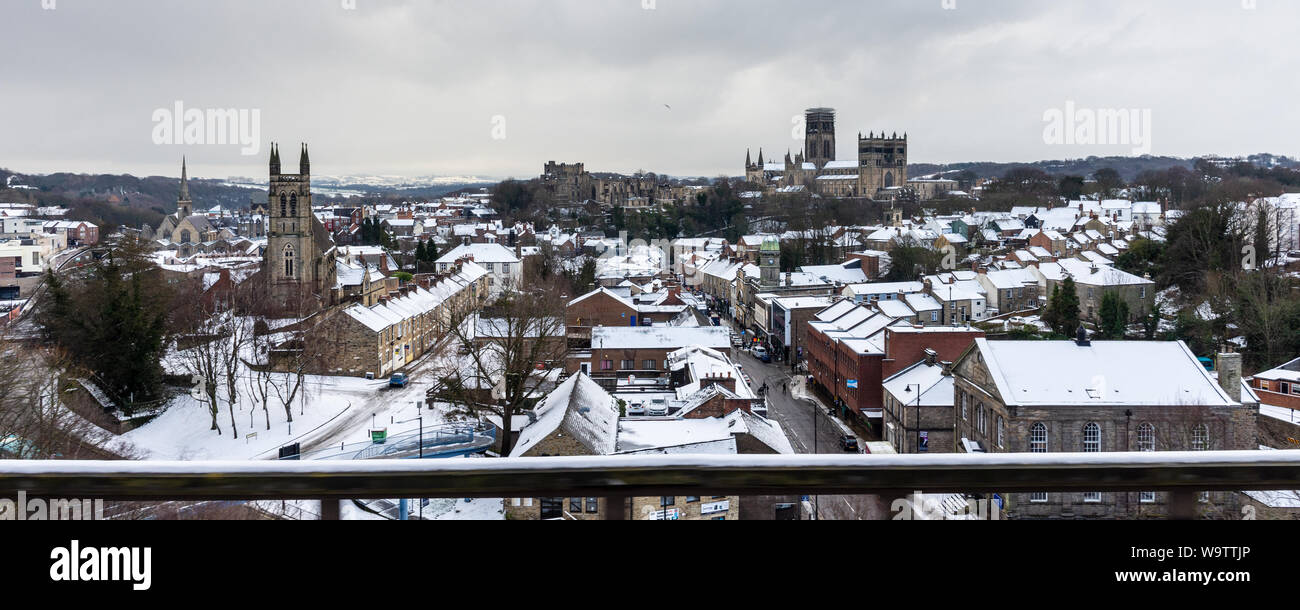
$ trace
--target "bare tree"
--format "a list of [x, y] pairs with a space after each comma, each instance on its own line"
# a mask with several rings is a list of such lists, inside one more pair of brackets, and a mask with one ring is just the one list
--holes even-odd
[[510, 453], [512, 440], [510, 434], [513, 418], [524, 414], [535, 403], [546, 384], [553, 381], [558, 369], [562, 369], [567, 349], [567, 335], [564, 313], [563, 289], [557, 284], [525, 292], [508, 291], [493, 304], [479, 311], [474, 303], [464, 303], [452, 310], [446, 332], [451, 347], [457, 350], [457, 355], [446, 358], [439, 370], [439, 385], [434, 398], [450, 404], [460, 413], [477, 417], [488, 414], [500, 417], [504, 437], [501, 444], [503, 456]]

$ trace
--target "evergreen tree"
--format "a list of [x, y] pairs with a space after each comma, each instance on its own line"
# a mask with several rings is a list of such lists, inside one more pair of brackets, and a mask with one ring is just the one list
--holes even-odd
[[1122, 299], [1118, 293], [1109, 290], [1103, 296], [1100, 308], [1100, 333], [1104, 339], [1121, 339], [1125, 338], [1129, 316], [1129, 308], [1127, 302]]

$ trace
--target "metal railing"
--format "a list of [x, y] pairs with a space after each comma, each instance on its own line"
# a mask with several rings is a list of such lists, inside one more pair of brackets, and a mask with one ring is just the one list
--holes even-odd
[[[0, 460], [0, 494], [132, 501], [312, 499], [336, 500], [424, 497], [430, 498], [627, 497], [690, 495], [879, 495], [901, 497], [914, 491], [929, 493], [1131, 492], [1158, 491], [1171, 493], [1170, 514], [1176, 518], [1191, 518], [1198, 492], [1300, 489], [1300, 451], [1239, 451], [1235, 452], [1165, 452], [1065, 454], [1030, 454], [698, 456], [686, 455], [572, 457], [411, 461], [403, 460], [275, 462], [101, 462]], [[338, 514], [326, 508], [326, 517]]]

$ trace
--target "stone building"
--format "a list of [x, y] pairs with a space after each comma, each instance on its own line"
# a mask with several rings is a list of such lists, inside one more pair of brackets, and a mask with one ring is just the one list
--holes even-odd
[[890, 192], [908, 184], [908, 141], [906, 133], [902, 136], [871, 132], [865, 137], [858, 132], [856, 160], [837, 161], [836, 156], [835, 110], [831, 108], [810, 108], [805, 113], [805, 143], [803, 151], [792, 156], [788, 151], [782, 163], [767, 162], [760, 147], [757, 162], [753, 162], [750, 153], [746, 153], [745, 172], [746, 180], [772, 190], [802, 186], [826, 196], [844, 197], [893, 198]]
[[[994, 453], [1013, 452], [1200, 451], [1258, 449], [1257, 426], [1258, 407], [1240, 381], [1240, 354], [1220, 354], [1218, 381], [1209, 374], [1183, 342], [993, 341], [978, 339], [954, 364], [955, 451]], [[1137, 518], [1167, 514], [1167, 493], [1064, 492], [1003, 494], [1009, 516], [1021, 518]], [[1212, 493], [1200, 497], [1207, 512], [1237, 510], [1238, 493]]]
[[272, 303], [286, 312], [305, 315], [331, 305], [333, 290], [336, 284], [335, 245], [329, 232], [312, 212], [309, 156], [306, 144], [301, 149], [299, 174], [282, 174], [278, 146], [273, 144], [269, 166], [270, 180], [268, 200], [270, 219], [268, 230], [268, 242], [264, 257], [264, 277]]

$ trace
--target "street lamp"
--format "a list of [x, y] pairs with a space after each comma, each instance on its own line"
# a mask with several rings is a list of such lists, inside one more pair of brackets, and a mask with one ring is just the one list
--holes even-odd
[[[916, 436], [914, 448], [914, 453], [920, 453], [920, 414], [919, 410], [921, 405], [920, 401], [922, 390], [922, 384], [910, 384], [905, 387], [905, 392], [910, 393], [913, 386], [917, 388], [915, 412], [915, 416], [914, 420], [916, 424], [915, 428]], [[905, 429], [905, 408], [902, 421]], [[904, 454], [905, 452], [905, 442], [904, 444]]]

